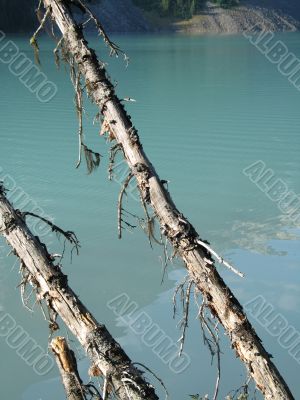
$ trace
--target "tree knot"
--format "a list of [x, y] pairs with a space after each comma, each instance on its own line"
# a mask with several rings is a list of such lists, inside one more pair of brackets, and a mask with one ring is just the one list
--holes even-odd
[[0, 181], [0, 195], [4, 195], [6, 194], [8, 190], [5, 188], [4, 183], [3, 181]]
[[128, 134], [132, 145], [135, 146], [140, 146], [140, 142], [138, 132], [136, 128], [132, 126], [127, 131]]
[[5, 233], [8, 234], [17, 226], [15, 217], [8, 212], [5, 212], [3, 216], [3, 220], [2, 223]]
[[68, 276], [60, 272], [59, 274], [51, 276], [48, 281], [49, 285], [50, 287], [51, 285], [54, 289], [61, 288], [59, 289], [66, 288], [68, 284]]

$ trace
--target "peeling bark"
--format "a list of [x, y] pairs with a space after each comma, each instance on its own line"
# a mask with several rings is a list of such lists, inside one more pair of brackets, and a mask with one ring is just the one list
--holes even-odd
[[98, 323], [91, 313], [87, 309], [68, 285], [68, 277], [61, 272], [59, 265], [55, 265], [45, 246], [32, 234], [22, 218], [22, 214], [14, 209], [5, 196], [4, 189], [0, 186], [0, 231], [30, 274], [30, 282], [34, 285], [38, 300], [46, 303], [49, 309], [58, 314], [66, 325], [82, 345], [91, 361], [93, 370], [97, 370], [114, 388], [118, 398], [125, 400], [129, 398], [133, 400], [159, 400], [153, 388], [143, 377], [141, 372], [132, 364], [130, 359], [110, 334], [104, 325]]
[[109, 138], [114, 139], [122, 147], [126, 161], [137, 180], [141, 195], [145, 203], [151, 205], [160, 224], [162, 233], [167, 237], [183, 260], [192, 278], [206, 300], [212, 312], [223, 326], [238, 356], [244, 363], [256, 383], [257, 387], [268, 400], [275, 399], [289, 400], [294, 399], [289, 389], [247, 318], [242, 307], [229, 288], [222, 279], [213, 263], [207, 261], [211, 260], [211, 254], [197, 242], [202, 240], [191, 224], [177, 209], [168, 192], [163, 185], [153, 166], [147, 157], [140, 142], [138, 134], [125, 110], [123, 105], [115, 94], [113, 86], [107, 77], [104, 64], [98, 61], [96, 54], [88, 45], [82, 31], [67, 8], [64, 0], [42, 0], [46, 9], [51, 8], [51, 13], [64, 38], [64, 44], [78, 67], [81, 74], [85, 79], [87, 91], [93, 101], [98, 107], [104, 118], [104, 123], [109, 132]]

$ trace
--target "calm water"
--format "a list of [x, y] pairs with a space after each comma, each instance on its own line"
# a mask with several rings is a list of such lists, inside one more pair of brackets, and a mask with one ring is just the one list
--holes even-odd
[[[293, 328], [300, 330], [299, 298], [300, 288], [300, 254], [297, 228], [279, 210], [276, 203], [271, 201], [242, 173], [243, 169], [259, 159], [296, 193], [300, 191], [299, 131], [300, 125], [299, 107], [300, 93], [250, 44], [242, 37], [121, 37], [116, 39], [132, 58], [127, 70], [121, 60], [109, 60], [109, 72], [118, 82], [118, 92], [123, 97], [132, 97], [138, 101], [128, 106], [139, 129], [144, 146], [157, 168], [162, 178], [170, 180], [169, 187], [178, 206], [193, 222], [199, 232], [246, 273], [246, 279], [241, 280], [220, 268], [221, 272], [243, 304], [261, 294], [274, 308], [275, 314], [282, 314]], [[167, 280], [161, 285], [162, 269], [159, 259], [160, 249], [151, 250], [143, 233], [139, 230], [125, 234], [122, 241], [117, 240], [116, 209], [119, 184], [107, 181], [108, 145], [98, 135], [98, 128], [91, 124], [96, 111], [86, 103], [85, 140], [103, 155], [101, 168], [89, 177], [84, 168], [75, 170], [77, 151], [77, 125], [73, 102], [73, 90], [64, 68], [58, 72], [53, 62], [51, 41], [42, 40], [41, 55], [44, 73], [58, 85], [58, 94], [49, 104], [42, 104], [9, 72], [7, 66], [0, 64], [1, 109], [0, 130], [1, 134], [0, 165], [3, 169], [2, 175], [9, 174], [47, 214], [52, 215], [60, 226], [76, 231], [82, 245], [80, 256], [74, 258], [72, 265], [67, 254], [64, 263], [64, 269], [69, 275], [70, 284], [96, 316], [122, 344], [132, 358], [147, 365], [163, 378], [173, 400], [189, 399], [189, 394], [213, 394], [216, 366], [210, 366], [210, 354], [203, 344], [200, 328], [195, 320], [196, 310], [192, 310], [185, 351], [191, 358], [191, 364], [184, 373], [175, 375], [135, 333], [110, 312], [105, 303], [124, 292], [168, 335], [176, 342], [180, 335], [177, 326], [178, 320], [173, 321], [171, 300], [175, 284], [185, 276], [180, 261], [169, 267]], [[47, 376], [39, 376], [0, 338], [1, 365], [1, 398], [21, 400], [47, 400], [64, 397], [55, 367]], [[33, 315], [22, 309], [18, 288], [18, 265], [11, 256], [0, 259], [1, 309], [12, 316], [43, 348], [47, 348], [48, 326], [37, 309]], [[300, 398], [299, 376], [300, 366], [261, 325], [252, 319], [258, 331], [290, 386], [296, 398]], [[245, 373], [221, 333], [223, 354], [221, 398], [245, 381]], [[299, 58], [300, 54], [300, 35], [295, 33], [279, 36]], [[23, 51], [33, 55], [25, 38], [12, 38]], [[60, 252], [63, 245], [51, 237], [47, 240], [53, 251]], [[128, 197], [127, 209], [137, 209], [135, 201]], [[0, 242], [3, 256], [9, 253], [4, 242]], [[79, 366], [86, 371], [88, 362], [83, 358]], [[93, 45], [101, 49], [101, 43], [94, 41]]]

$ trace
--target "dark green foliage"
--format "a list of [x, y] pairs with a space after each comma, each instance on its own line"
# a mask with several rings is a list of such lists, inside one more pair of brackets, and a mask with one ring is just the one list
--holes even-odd
[[34, 11], [35, 7], [37, 7], [37, 1], [33, 0], [0, 0], [0, 29], [6, 33], [13, 32], [23, 32], [27, 31], [32, 28], [32, 31], [37, 26], [36, 17]]
[[[0, 30], [1, 30], [7, 33], [12, 32], [26, 32], [30, 31], [34, 32], [38, 25], [37, 19], [34, 10], [37, 8], [39, 0], [0, 0]], [[178, 18], [189, 18], [200, 10], [205, 0], [132, 0], [136, 5], [147, 11], [152, 11], [161, 16], [166, 16]], [[233, 6], [237, 4], [240, 0], [212, 0], [223, 7]], [[102, 0], [85, 0], [94, 4], [100, 3]]]
[[[190, 18], [199, 11], [205, 2], [205, 0], [133, 0], [136, 5], [148, 11], [154, 11], [162, 16], [166, 16], [182, 18]], [[212, 0], [216, 3], [223, 7], [230, 7], [238, 4], [240, 0]]]
[[[6, 33], [10, 33], [12, 32], [16, 33], [27, 32], [34, 32], [39, 24], [34, 10], [38, 7], [39, 0], [0, 0], [0, 30]], [[93, 0], [94, 3], [99, 2], [99, 0]]]
[[162, 16], [169, 16], [183, 18], [189, 18], [196, 13], [200, 6], [203, 0], [133, 0], [136, 5], [148, 11], [154, 11], [158, 13]]
[[239, 4], [239, 0], [213, 0], [213, 2], [221, 6], [222, 7], [226, 8], [238, 5]]

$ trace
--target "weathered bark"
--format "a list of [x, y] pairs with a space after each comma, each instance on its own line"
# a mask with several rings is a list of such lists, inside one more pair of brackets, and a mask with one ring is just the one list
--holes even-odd
[[240, 304], [223, 280], [210, 260], [210, 253], [197, 242], [199, 235], [184, 216], [178, 211], [169, 194], [146, 155], [139, 140], [138, 134], [125, 110], [123, 105], [115, 94], [113, 86], [107, 77], [104, 65], [98, 61], [96, 54], [88, 45], [80, 28], [66, 6], [64, 0], [43, 0], [44, 6], [51, 9], [52, 17], [59, 28], [64, 38], [64, 43], [85, 80], [88, 93], [104, 117], [104, 124], [110, 134], [110, 138], [114, 138], [122, 147], [126, 161], [137, 180], [144, 201], [153, 207], [156, 216], [160, 224], [162, 232], [174, 246], [184, 262], [193, 280], [206, 299], [211, 311], [222, 324], [237, 354], [244, 363], [255, 381], [258, 388], [264, 395], [266, 399], [293, 399], [291, 392], [283, 379], [247, 318]]
[[57, 337], [51, 341], [51, 348], [57, 363], [57, 365], [61, 375], [63, 385], [65, 389], [67, 400], [87, 400], [84, 394], [84, 390], [81, 379], [78, 372], [77, 363], [74, 353], [68, 346], [65, 338]]
[[67, 276], [62, 273], [59, 266], [54, 264], [53, 259], [48, 253], [45, 247], [29, 230], [20, 213], [15, 211], [7, 199], [0, 184], [0, 231], [31, 275], [29, 281], [35, 285], [38, 301], [44, 301], [55, 312], [59, 315], [66, 325], [82, 345], [92, 362], [93, 369], [97, 369], [104, 378], [111, 383], [120, 399], [128, 400], [128, 396], [134, 400], [157, 400], [158, 398], [152, 386], [145, 381], [139, 370], [132, 365], [131, 361], [119, 345], [112, 337], [104, 325], [99, 324], [68, 285]]

